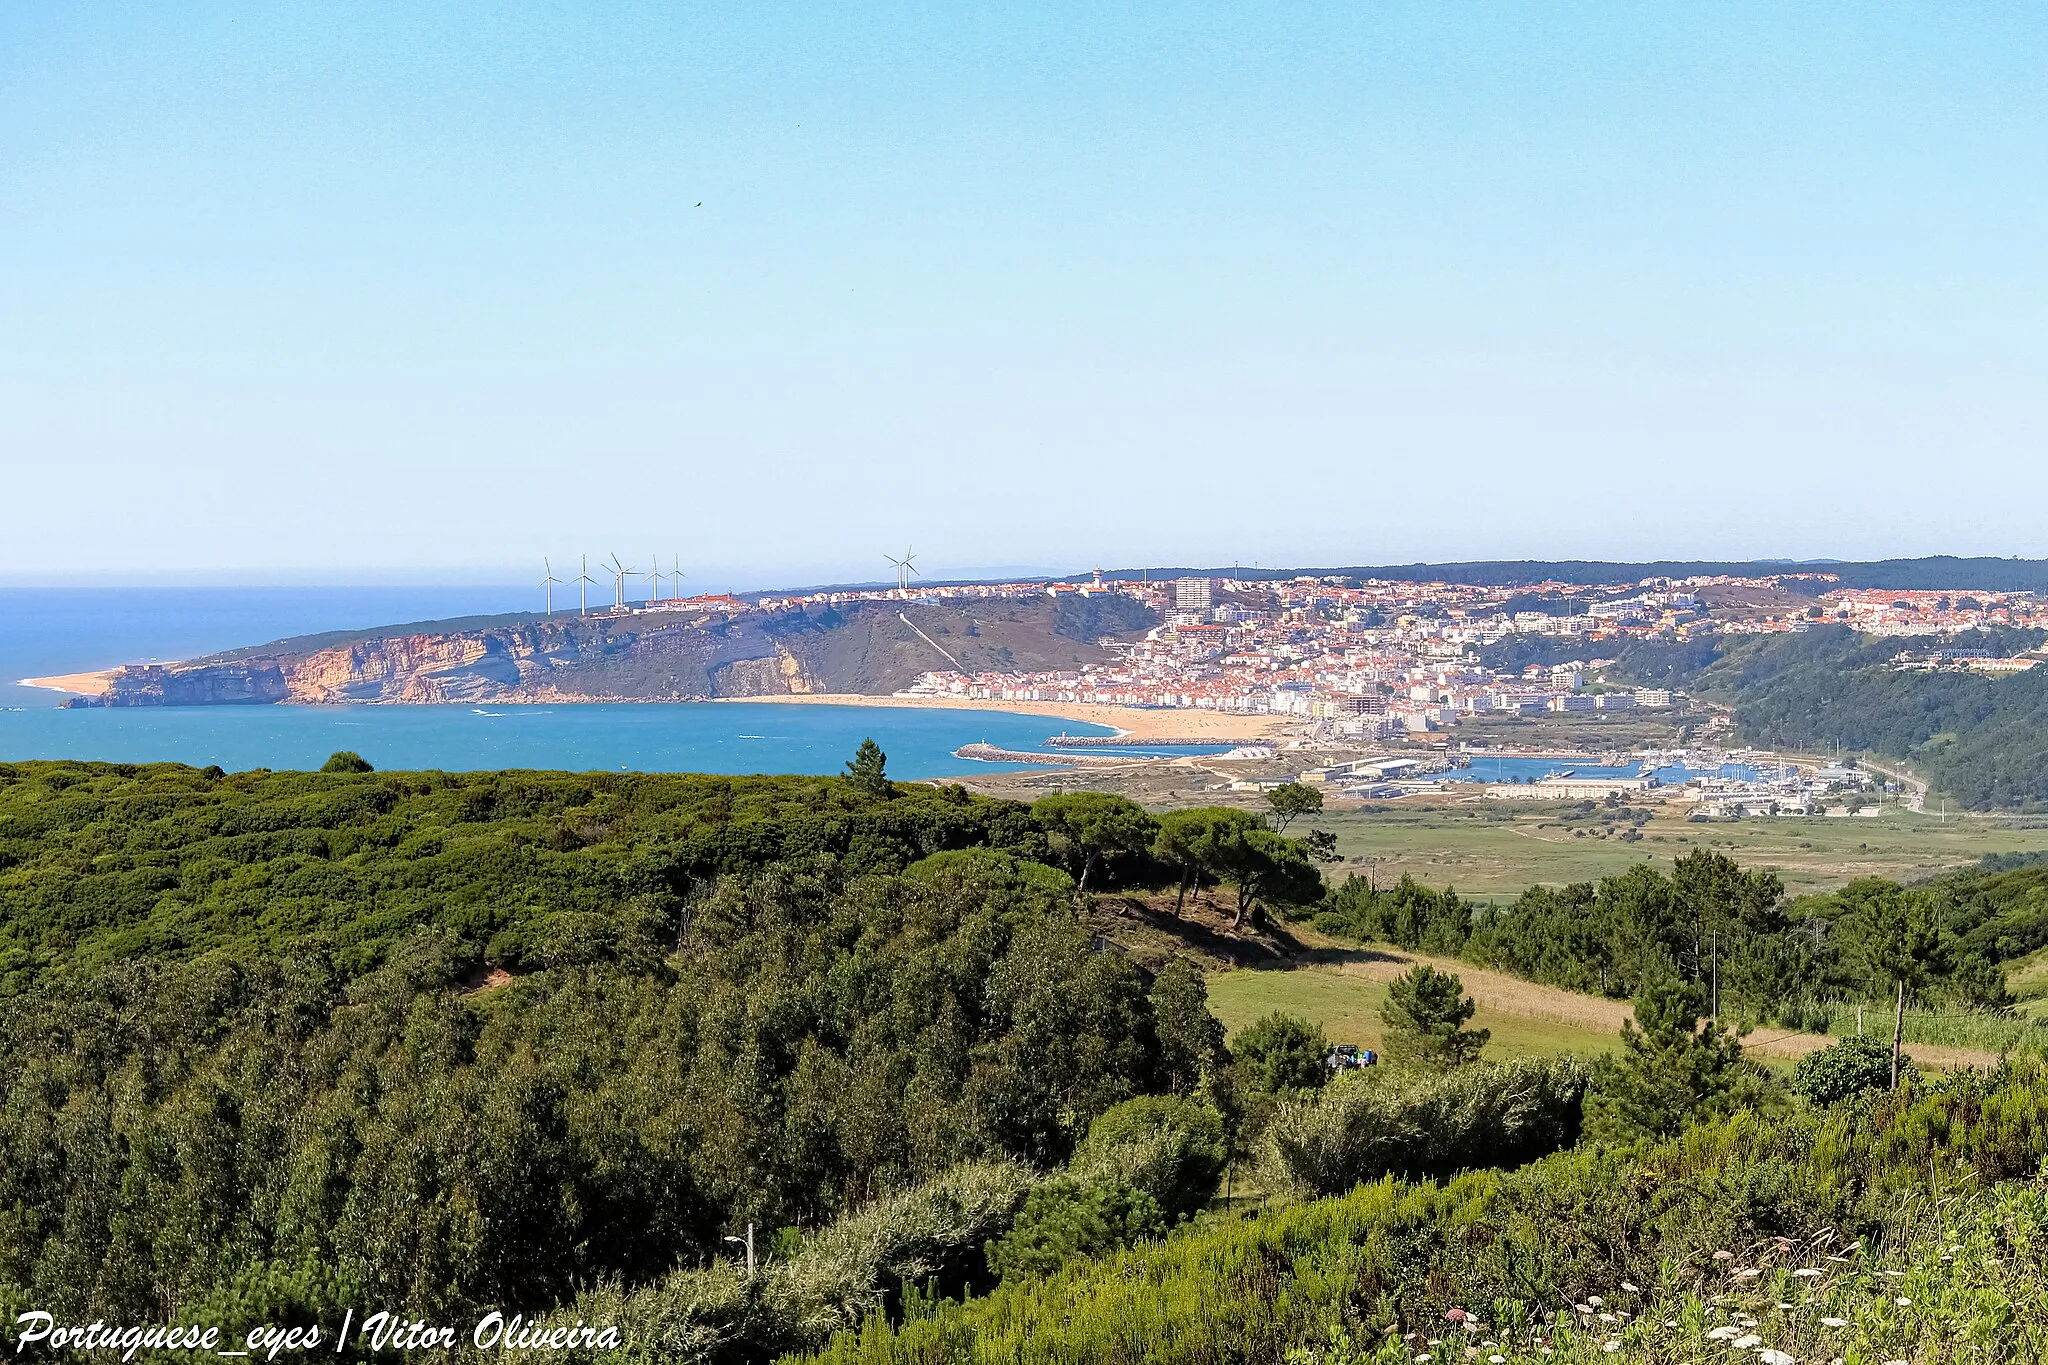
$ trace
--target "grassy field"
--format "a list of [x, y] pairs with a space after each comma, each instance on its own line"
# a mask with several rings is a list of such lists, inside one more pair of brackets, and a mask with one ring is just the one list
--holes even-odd
[[2018, 1001], [2018, 1012], [2032, 1018], [2048, 1018], [2048, 948], [2008, 963], [2006, 968], [2008, 988]]
[[[1492, 1032], [1484, 1055], [1493, 1060], [1568, 1053], [1591, 1056], [1617, 1049], [1620, 1028], [1633, 1012], [1630, 1004], [1537, 984], [1453, 960], [1387, 949], [1350, 947], [1305, 931], [1307, 957], [1290, 966], [1249, 967], [1209, 972], [1210, 1007], [1232, 1035], [1268, 1013], [1284, 1010], [1321, 1025], [1331, 1042], [1381, 1046], [1380, 1010], [1389, 982], [1419, 960], [1458, 975], [1478, 1008], [1473, 1023]], [[1931, 1015], [1909, 1010], [1906, 1033], [1907, 1051], [1929, 1067], [1989, 1066], [2007, 1049], [2039, 1050], [2042, 1030], [2023, 1021], [1976, 1015]], [[1743, 1038], [1747, 1053], [1781, 1071], [1831, 1040], [1824, 1036], [1761, 1026]], [[1872, 1006], [1867, 1027], [1888, 1037], [1890, 1014]], [[1836, 1020], [1836, 1035], [1856, 1032], [1853, 1007]], [[2048, 994], [2048, 961], [2043, 961], [2036, 988]]]
[[1364, 810], [1334, 811], [1317, 822], [1337, 836], [1339, 852], [1352, 861], [1349, 869], [1384, 883], [1408, 874], [1423, 882], [1481, 896], [1512, 896], [1533, 882], [1560, 884], [1611, 875], [1647, 858], [1663, 866], [1699, 847], [1725, 852], [1743, 865], [1775, 869], [1793, 894], [1831, 889], [1863, 875], [1914, 881], [1975, 861], [1986, 852], [2048, 850], [2048, 822], [1915, 814], [1890, 810], [1875, 819], [1760, 819], [1698, 823], [1687, 821], [1682, 807], [1652, 806], [1639, 841], [1626, 841], [1557, 807], [1534, 808], [1453, 798], [1382, 803]]
[[[1381, 1034], [1379, 1010], [1387, 991], [1386, 983], [1332, 968], [1312, 967], [1289, 970], [1238, 970], [1209, 976], [1210, 1008], [1232, 1034], [1274, 1010], [1293, 1013], [1321, 1025], [1332, 1043], [1354, 1043], [1379, 1049]], [[1489, 1059], [1571, 1053], [1589, 1055], [1618, 1047], [1617, 1031], [1597, 1031], [1557, 1020], [1512, 1014], [1481, 1006], [1471, 1026], [1491, 1029], [1492, 1035], [1484, 1054]]]

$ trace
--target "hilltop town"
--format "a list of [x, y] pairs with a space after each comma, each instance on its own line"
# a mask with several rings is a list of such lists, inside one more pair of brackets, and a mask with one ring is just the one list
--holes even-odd
[[[905, 694], [999, 702], [1026, 701], [1189, 709], [1302, 718], [1327, 737], [1379, 738], [1448, 728], [1474, 716], [1669, 709], [1681, 700], [1669, 688], [1608, 685], [1601, 674], [1629, 644], [1660, 640], [1681, 643], [1708, 632], [1729, 635], [1804, 631], [1821, 622], [1840, 622], [1869, 635], [1947, 635], [1983, 629], [2048, 626], [2048, 605], [2033, 593], [1952, 593], [1842, 589], [1825, 573], [1763, 578], [1656, 579], [1630, 584], [1545, 583], [1512, 587], [1366, 581], [1307, 576], [1278, 581], [1186, 577], [1168, 582], [995, 585], [888, 594], [916, 598], [969, 593], [1121, 593], [1160, 613], [1165, 623], [1131, 645], [1110, 645], [1117, 659], [1096, 667], [1031, 673], [933, 668]], [[1958, 666], [1992, 672], [2023, 671], [2037, 659], [1996, 657], [1984, 650], [1932, 650], [1918, 657], [1914, 666]], [[807, 607], [809, 599], [768, 599], [766, 611]]]

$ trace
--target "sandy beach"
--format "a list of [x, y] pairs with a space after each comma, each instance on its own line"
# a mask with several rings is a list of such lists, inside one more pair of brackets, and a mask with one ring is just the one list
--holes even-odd
[[84, 696], [101, 696], [108, 690], [114, 669], [100, 671], [22, 679], [20, 685]]
[[1285, 723], [1284, 717], [1240, 715], [1190, 709], [1140, 709], [1096, 704], [813, 693], [716, 699], [729, 701], [993, 711], [1046, 716], [1111, 727], [1138, 741], [1174, 738], [1226, 740], [1264, 738], [1278, 734]]

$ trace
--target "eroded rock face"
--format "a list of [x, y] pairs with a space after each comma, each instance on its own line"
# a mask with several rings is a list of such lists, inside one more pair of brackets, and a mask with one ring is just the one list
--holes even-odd
[[837, 692], [883, 695], [906, 686], [927, 669], [955, 666], [1003, 671], [1076, 665], [1110, 657], [1089, 632], [1107, 623], [1140, 631], [1149, 621], [1066, 620], [1071, 607], [1041, 599], [914, 604], [915, 627], [897, 603], [872, 603], [816, 614], [637, 612], [630, 615], [512, 619], [466, 629], [406, 628], [392, 633], [313, 637], [179, 664], [132, 666], [111, 673], [103, 694], [71, 705], [157, 705], [659, 701]]
[[395, 634], [297, 653], [282, 650], [269, 659], [200, 660], [185, 664], [136, 666], [116, 670], [103, 697], [85, 704], [120, 706], [219, 704], [452, 703], [590, 700], [677, 700], [729, 695], [783, 695], [806, 683], [800, 670], [760, 631], [733, 630], [721, 621], [655, 619], [652, 623], [597, 621], [534, 622], [479, 630]]
[[132, 666], [120, 670], [97, 704], [111, 706], [269, 704], [289, 699], [289, 687], [282, 670], [274, 664], [195, 668], [155, 665]]
[[[496, 630], [448, 635], [409, 634], [315, 652], [284, 667], [290, 700], [301, 702], [389, 701], [423, 703], [493, 700], [502, 697], [547, 671], [553, 662], [539, 631]], [[566, 653], [568, 663], [576, 658], [573, 647]]]

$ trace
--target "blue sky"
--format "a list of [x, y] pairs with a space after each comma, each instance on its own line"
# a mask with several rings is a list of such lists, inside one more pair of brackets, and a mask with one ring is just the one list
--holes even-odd
[[677, 554], [705, 586], [866, 575], [908, 542], [929, 572], [1108, 563], [1350, 563], [1503, 556], [1865, 556], [1938, 552], [2048, 555], [2048, 267], [2048, 11], [2029, 5], [962, 4], [78, 5], [16, 1], [0, 12], [0, 574], [16, 578], [506, 576], [546, 556]]

